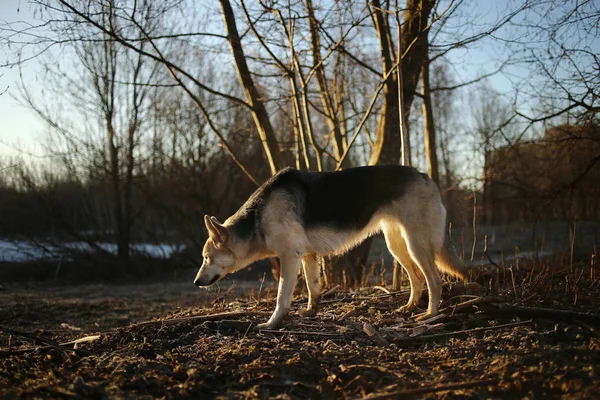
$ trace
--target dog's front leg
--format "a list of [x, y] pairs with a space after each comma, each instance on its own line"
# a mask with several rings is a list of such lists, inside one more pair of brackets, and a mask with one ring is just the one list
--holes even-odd
[[276, 307], [268, 322], [257, 325], [257, 329], [272, 329], [277, 328], [288, 311], [291, 306], [294, 291], [297, 281], [299, 270], [301, 263], [301, 258], [295, 255], [294, 256], [280, 257], [281, 263], [281, 268]]

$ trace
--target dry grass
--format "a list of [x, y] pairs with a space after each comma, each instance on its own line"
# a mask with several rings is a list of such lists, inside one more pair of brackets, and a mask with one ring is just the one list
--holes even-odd
[[[0, 306], [0, 383], [2, 398], [31, 397], [264, 398], [400, 398], [411, 397], [478, 398], [550, 397], [591, 398], [600, 390], [600, 309], [600, 277], [595, 253], [585, 262], [573, 262], [569, 256], [556, 259], [519, 260], [511, 264], [483, 265], [473, 268], [472, 277], [479, 285], [445, 284], [441, 316], [417, 324], [409, 315], [400, 315], [394, 311], [407, 300], [408, 291], [386, 293], [389, 283], [377, 269], [367, 269], [363, 275], [365, 288], [346, 288], [338, 286], [328, 292], [318, 317], [301, 319], [295, 311], [305, 305], [306, 297], [300, 292], [282, 330], [258, 332], [252, 326], [265, 320], [274, 307], [274, 285], [265, 283], [250, 291], [231, 290], [213, 294], [199, 304], [177, 309], [181, 302], [163, 300], [158, 309], [162, 319], [142, 323], [131, 317], [133, 324], [103, 323], [101, 313], [91, 313], [85, 298], [72, 299], [67, 308], [34, 297], [22, 297], [10, 307]], [[140, 319], [157, 315], [150, 297], [107, 300], [102, 306], [107, 314], [134, 312]], [[81, 331], [70, 330], [59, 324], [61, 314], [78, 319]], [[72, 340], [99, 334], [98, 338], [74, 345]], [[4, 292], [2, 299], [6, 305], [12, 294]], [[54, 312], [52, 319], [43, 315]], [[22, 307], [14, 312], [17, 303]]]

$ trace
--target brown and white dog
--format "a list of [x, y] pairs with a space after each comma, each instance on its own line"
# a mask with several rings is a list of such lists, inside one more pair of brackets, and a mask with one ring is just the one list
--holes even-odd
[[352, 168], [337, 172], [303, 172], [292, 169], [283, 169], [258, 188], [237, 212], [221, 224], [215, 217], [204, 216], [209, 235], [203, 249], [203, 263], [194, 281], [197, 286], [209, 286], [230, 273], [241, 269], [255, 261], [269, 257], [278, 256], [281, 262], [281, 268], [276, 307], [268, 322], [258, 325], [259, 330], [278, 327], [290, 308], [299, 270], [302, 265], [309, 295], [308, 306], [302, 315], [312, 315], [316, 313], [321, 292], [319, 257], [344, 253], [372, 235], [383, 232], [389, 251], [408, 273], [411, 290], [409, 301], [399, 312], [412, 311], [416, 306], [426, 282], [430, 299], [425, 317], [437, 315], [442, 288], [439, 270], [465, 279], [465, 275], [458, 260], [448, 248], [446, 241], [446, 213], [438, 188], [429, 177], [413, 168], [391, 165]]

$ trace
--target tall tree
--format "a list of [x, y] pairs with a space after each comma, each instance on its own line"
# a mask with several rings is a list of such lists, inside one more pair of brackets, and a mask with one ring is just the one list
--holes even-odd
[[254, 119], [259, 136], [263, 145], [264, 151], [272, 174], [275, 174], [279, 169], [283, 167], [283, 163], [279, 149], [277, 140], [267, 112], [263, 102], [263, 97], [259, 92], [250, 73], [239, 34], [237, 28], [233, 11], [229, 0], [219, 0], [221, 5], [227, 36], [240, 82], [243, 88], [251, 108], [252, 115]]
[[[418, 83], [421, 67], [427, 58], [427, 34], [431, 12], [435, 4], [435, 0], [408, 0], [404, 12], [400, 38], [402, 53], [397, 55], [402, 59], [402, 81], [403, 91], [402, 95], [404, 112], [408, 117]], [[398, 84], [396, 75], [390, 74], [385, 81], [384, 96], [384, 102], [377, 130], [375, 144], [369, 164], [383, 164], [398, 163], [401, 151], [401, 143], [399, 119], [399, 99]], [[388, 1], [382, 6], [381, 1], [377, 0], [372, 2], [371, 12], [379, 41], [383, 73], [390, 71], [394, 68], [395, 53], [390, 26], [390, 15], [400, 10], [390, 10], [390, 5]]]
[[[147, 116], [149, 85], [157, 72], [157, 64], [151, 63], [141, 54], [147, 45], [141, 36], [134, 41], [137, 51], [127, 51], [113, 37], [113, 33], [128, 31], [133, 35], [139, 30], [132, 31], [122, 24], [116, 13], [116, 2], [111, 0], [92, 6], [89, 11], [96, 14], [107, 31], [99, 33], [88, 25], [74, 23], [61, 32], [73, 55], [58, 66], [65, 69], [71, 60], [82, 69], [81, 77], [67, 74], [55, 67], [48, 70], [57, 82], [56, 95], [75, 111], [67, 117], [59, 116], [59, 110], [48, 111], [27, 88], [23, 87], [23, 100], [42, 117], [58, 136], [53, 141], [63, 147], [53, 149], [59, 154], [66, 152], [74, 152], [74, 157], [80, 157], [95, 176], [110, 182], [111, 194], [111, 227], [104, 227], [113, 231], [119, 259], [129, 258], [132, 238], [132, 228], [138, 214], [132, 203], [135, 182], [134, 178], [141, 133]], [[146, 2], [141, 2], [135, 12], [139, 15], [144, 27], [150, 31], [155, 23], [152, 7]], [[63, 157], [66, 168], [77, 170], [81, 168], [73, 158]], [[85, 128], [79, 130], [70, 127], [69, 119], [81, 118]], [[91, 132], [98, 132], [99, 137], [94, 137]], [[82, 38], [94, 38], [94, 40], [82, 40]], [[97, 126], [92, 125], [92, 121], [97, 121]]]
[[429, 174], [431, 178], [438, 186], [440, 185], [439, 176], [437, 150], [437, 144], [435, 118], [433, 110], [431, 90], [430, 73], [430, 65], [429, 60], [427, 60], [422, 66], [421, 78], [422, 98], [422, 111], [424, 122], [424, 142]]

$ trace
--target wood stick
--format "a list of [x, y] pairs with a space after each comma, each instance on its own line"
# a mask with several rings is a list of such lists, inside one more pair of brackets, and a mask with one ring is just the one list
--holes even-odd
[[290, 331], [280, 330], [262, 329], [258, 331], [262, 333], [281, 334], [298, 335], [313, 336], [330, 337], [343, 338], [345, 335], [334, 333], [325, 332], [303, 331]]
[[520, 326], [530, 324], [533, 320], [528, 320], [526, 321], [521, 321], [513, 323], [499, 325], [487, 327], [482, 327], [465, 330], [446, 332], [435, 334], [423, 336], [418, 336], [400, 339], [401, 341], [418, 340], [424, 340], [435, 339], [445, 337], [456, 336], [456, 335], [480, 332], [491, 330], [507, 328]]
[[58, 343], [51, 340], [52, 339], [47, 339], [31, 333], [18, 331], [13, 329], [0, 326], [0, 331], [16, 336], [20, 336], [29, 339], [35, 343], [47, 346], [54, 347], [59, 347]]
[[496, 297], [490, 296], [486, 297], [479, 297], [472, 299], [466, 301], [455, 305], [454, 306], [450, 306], [443, 308], [438, 311], [439, 313], [451, 310], [454, 312], [471, 306], [480, 304], [499, 303], [506, 301]]
[[186, 317], [180, 317], [176, 318], [142, 322], [130, 325], [129, 327], [136, 327], [134, 328], [156, 325], [163, 325], [167, 326], [183, 322], [194, 321], [211, 321], [230, 318], [233, 317], [256, 316], [270, 316], [271, 312], [253, 311], [235, 311], [231, 312], [227, 312], [212, 314], [201, 315]]
[[381, 291], [389, 295], [390, 293], [390, 291], [384, 287], [380, 286], [373, 286], [373, 289], [376, 289]]
[[340, 285], [335, 285], [335, 286], [321, 294], [321, 298], [324, 298], [329, 296], [336, 292], [339, 289]]
[[[57, 349], [63, 351], [67, 351], [65, 346], [71, 343], [63, 344], [59, 343], [50, 339], [44, 338], [37, 335], [31, 333], [18, 331], [10, 328], [0, 327], [0, 331], [11, 334], [16, 336], [20, 336], [31, 340], [35, 343], [43, 345], [35, 348], [31, 348], [5, 352], [5, 354], [15, 354], [18, 352], [24, 352], [32, 350], [44, 349], [48, 349], [52, 348]], [[74, 348], [72, 350], [78, 353], [85, 355], [91, 355], [95, 354], [86, 350]]]
[[572, 321], [576, 319], [589, 323], [600, 325], [600, 315], [596, 314], [566, 310], [559, 310], [544, 308], [517, 306], [508, 304], [503, 304], [496, 307], [498, 308], [486, 307], [481, 308], [486, 312], [494, 314], [507, 314], [518, 315], [533, 318], [551, 318]]
[[402, 294], [407, 294], [409, 293], [408, 289], [403, 291], [395, 291], [384, 294], [367, 296], [359, 296], [353, 297], [353, 299], [358, 300], [371, 300], [391, 297]]
[[217, 320], [215, 321], [205, 321], [203, 325], [209, 328], [214, 329], [226, 329], [235, 330], [241, 332], [248, 332], [252, 328], [253, 324], [251, 321], [229, 320]]
[[472, 388], [480, 386], [496, 385], [502, 380], [494, 378], [493, 379], [489, 379], [443, 385], [439, 385], [398, 391], [377, 395], [371, 395], [364, 398], [370, 400], [396, 398], [404, 398], [410, 396], [427, 393], [431, 393], [450, 390], [454, 390]]
[[363, 330], [369, 337], [372, 341], [379, 345], [384, 347], [388, 347], [389, 346], [389, 342], [370, 324], [364, 321], [363, 326]]

